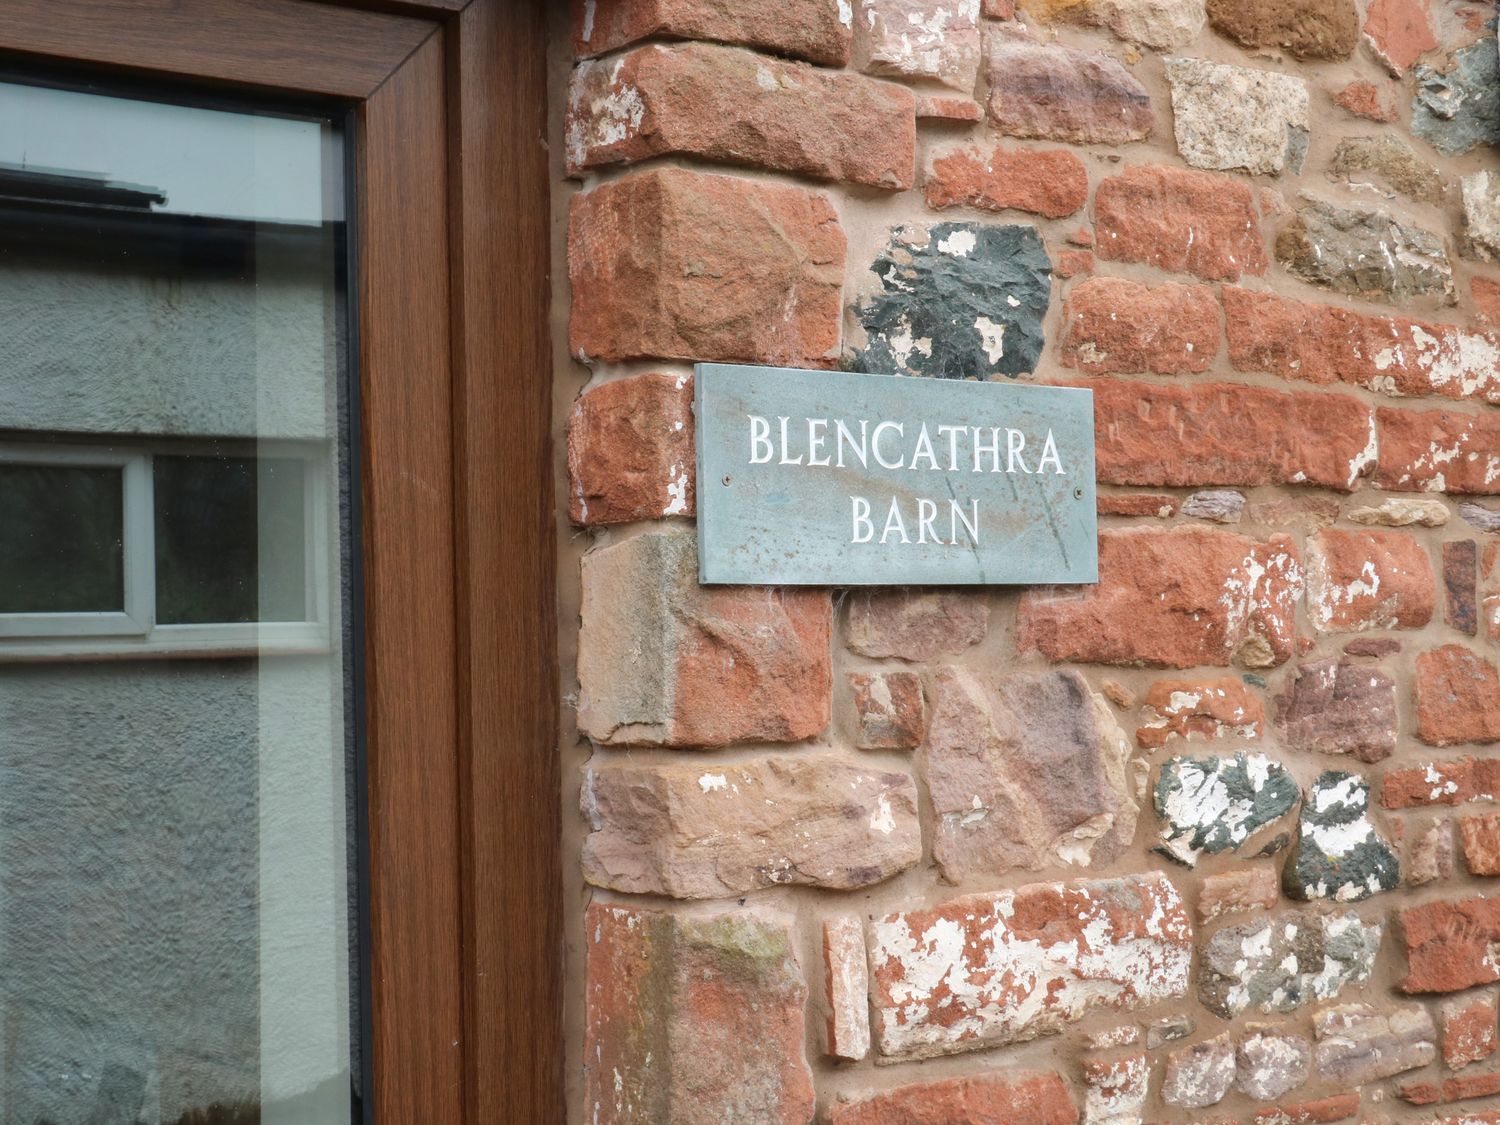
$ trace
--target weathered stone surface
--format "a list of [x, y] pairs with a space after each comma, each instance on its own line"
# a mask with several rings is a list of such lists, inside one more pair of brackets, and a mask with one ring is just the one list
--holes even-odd
[[900, 226], [870, 269], [880, 288], [855, 306], [853, 315], [866, 336], [864, 348], [853, 355], [852, 366], [867, 372], [957, 378], [984, 378], [1000, 375], [1013, 376], [1035, 370], [1044, 344], [1042, 321], [1051, 299], [1050, 261], [1037, 231], [1033, 226], [946, 222]]
[[1375, 173], [1394, 191], [1416, 201], [1441, 205], [1446, 193], [1443, 178], [1430, 164], [1419, 158], [1409, 145], [1393, 134], [1388, 133], [1370, 137], [1346, 138], [1339, 143], [1329, 169], [1353, 183], [1370, 182], [1359, 173]]
[[578, 0], [574, 6], [574, 50], [579, 56], [602, 54], [643, 39], [656, 37], [725, 42], [801, 58], [829, 66], [843, 66], [850, 60], [852, 11], [842, 0], [789, 0], [770, 7], [761, 0], [639, 0]]
[[1390, 770], [1383, 776], [1381, 806], [1392, 809], [1441, 805], [1454, 806], [1475, 800], [1492, 801], [1500, 791], [1500, 759], [1466, 757], [1445, 762], [1431, 761], [1412, 768]]
[[1421, 295], [1435, 295], [1451, 304], [1454, 298], [1453, 276], [1442, 238], [1431, 232], [1396, 221], [1390, 214], [1382, 210], [1341, 208], [1318, 200], [1299, 207], [1295, 218], [1279, 232], [1276, 242], [1277, 259], [1291, 272], [1312, 283], [1363, 299], [1403, 304]]
[[1253, 1118], [1254, 1125], [1321, 1125], [1344, 1120], [1358, 1116], [1361, 1106], [1361, 1097], [1357, 1090], [1322, 1098], [1256, 1111]]
[[738, 765], [694, 763], [650, 766], [609, 763], [587, 767], [580, 802], [591, 831], [583, 845], [582, 871], [590, 884], [624, 892], [661, 894], [679, 898], [724, 898], [775, 885], [800, 885], [844, 889], [871, 885], [915, 864], [922, 855], [916, 789], [907, 773], [864, 770], [822, 757], [762, 759]]
[[1173, 49], [1187, 45], [1197, 39], [1207, 21], [1203, 0], [1024, 0], [1023, 6], [1026, 14], [1032, 21], [1043, 23], [1066, 22], [1083, 26], [1104, 26], [1122, 40], [1159, 50]]
[[1085, 1090], [1083, 1125], [1116, 1125], [1128, 1121], [1138, 1121], [1148, 1096], [1151, 1068], [1149, 1056], [1140, 1051], [1114, 1058], [1086, 1058], [1081, 1067]]
[[1099, 493], [1097, 499], [1097, 512], [1099, 516], [1146, 517], [1165, 519], [1177, 514], [1179, 503], [1176, 497], [1164, 494], [1132, 493]]
[[921, 743], [925, 729], [925, 708], [921, 678], [914, 672], [849, 672], [847, 676], [851, 699], [853, 740], [857, 748], [864, 750], [912, 749]]
[[782, 61], [735, 47], [690, 43], [678, 45], [648, 45], [619, 56], [579, 64], [571, 78], [566, 129], [568, 173], [577, 176], [589, 169], [671, 155], [799, 173], [816, 178], [901, 190], [913, 184], [916, 118], [912, 93], [899, 86], [799, 63]]
[[1443, 1003], [1441, 1007], [1442, 1034], [1441, 1046], [1444, 1062], [1449, 1068], [1457, 1070], [1495, 1054], [1497, 1043], [1497, 999], [1493, 989]]
[[1486, 261], [1500, 261], [1500, 178], [1486, 169], [1462, 178], [1461, 185], [1466, 239], [1470, 252]]
[[1137, 281], [1115, 278], [1090, 278], [1071, 287], [1064, 308], [1059, 357], [1064, 366], [1077, 367], [1089, 373], [1130, 373], [1185, 374], [1206, 371], [1220, 349], [1219, 304], [1210, 286], [1165, 283], [1154, 287]]
[[1495, 38], [1483, 39], [1455, 53], [1451, 62], [1441, 70], [1424, 64], [1414, 69], [1417, 91], [1412, 104], [1412, 133], [1430, 143], [1444, 156], [1460, 155], [1480, 145], [1500, 143], [1500, 69]]
[[1089, 1050], [1105, 1050], [1132, 1045], [1140, 1040], [1140, 1030], [1135, 1025], [1127, 1023], [1103, 1029], [1081, 1032], [1081, 1040]]
[[1306, 563], [1308, 612], [1314, 627], [1323, 632], [1419, 628], [1431, 621], [1435, 607], [1435, 576], [1428, 556], [1420, 541], [1404, 532], [1325, 529], [1309, 540]]
[[1348, 58], [1357, 43], [1359, 34], [1359, 17], [1353, 0], [1207, 0], [1208, 16], [1214, 28], [1242, 46], [1250, 49], [1269, 48], [1284, 50], [1296, 58], [1325, 60]]
[[1380, 407], [1377, 411], [1380, 459], [1373, 481], [1380, 488], [1401, 491], [1437, 491], [1452, 494], [1500, 494], [1500, 416], [1466, 414], [1447, 410], [1424, 411]]
[[1144, 749], [1156, 750], [1173, 740], [1195, 741], [1229, 738], [1258, 739], [1263, 732], [1264, 709], [1259, 697], [1248, 691], [1242, 681], [1234, 677], [1221, 677], [1207, 681], [1159, 680], [1151, 685], [1143, 702], [1142, 725], [1136, 729], [1136, 743]]
[[1194, 493], [1183, 502], [1181, 511], [1184, 516], [1201, 519], [1222, 524], [1235, 524], [1240, 522], [1245, 505], [1245, 494], [1232, 490], [1205, 490]]
[[1014, 1072], [960, 1077], [907, 1085], [851, 1103], [835, 1104], [829, 1112], [829, 1125], [947, 1125], [961, 1121], [973, 1125], [1076, 1125], [1079, 1113], [1061, 1077], [1051, 1072]]
[[1285, 767], [1264, 755], [1237, 753], [1231, 757], [1171, 758], [1163, 766], [1154, 791], [1154, 809], [1162, 825], [1162, 852], [1191, 867], [1203, 853], [1216, 854], [1240, 848], [1252, 835], [1292, 811], [1300, 795], [1297, 784]]
[[638, 173], [575, 196], [570, 206], [568, 260], [572, 290], [570, 353], [582, 359], [668, 358], [826, 367], [838, 356], [846, 243], [835, 212], [824, 195], [787, 185], [663, 168]]
[[877, 1047], [886, 1058], [921, 1058], [1031, 1039], [1055, 1032], [1093, 1010], [1134, 1008], [1185, 996], [1191, 952], [1191, 925], [1176, 888], [1156, 873], [1090, 882], [1035, 884], [1017, 889], [959, 898], [934, 907], [887, 915], [871, 923], [872, 1001]]
[[1187, 1108], [1201, 1108], [1215, 1105], [1227, 1095], [1235, 1079], [1235, 1049], [1229, 1034], [1225, 1032], [1215, 1037], [1168, 1052], [1160, 1095], [1165, 1104]]
[[1119, 144], [1145, 138], [1154, 123], [1149, 96], [1143, 85], [1120, 63], [1109, 55], [1038, 40], [1017, 25], [999, 25], [989, 28], [987, 46], [988, 114], [1000, 132], [1014, 136], [1049, 139], [1079, 144]]
[[1325, 914], [1303, 909], [1219, 929], [1202, 947], [1197, 991], [1204, 1005], [1227, 1019], [1251, 1009], [1263, 1012], [1289, 1012], [1315, 1001], [1332, 999], [1348, 984], [1363, 984], [1373, 967], [1383, 928], [1380, 922], [1364, 923], [1355, 913]]
[[1023, 594], [1018, 611], [1017, 644], [1020, 651], [1038, 650], [1051, 660], [1186, 668], [1201, 665], [1225, 666], [1234, 658], [1258, 666], [1278, 665], [1290, 656], [1296, 643], [1295, 608], [1303, 587], [1296, 549], [1288, 536], [1274, 536], [1266, 543], [1228, 532], [1195, 527], [1163, 531], [1152, 528], [1109, 529], [1099, 534], [1100, 581], [1096, 586], [1064, 591], [1035, 588]]
[[826, 590], [699, 586], [695, 533], [686, 530], [642, 535], [585, 555], [582, 568], [582, 626], [579, 641], [578, 730], [601, 744], [712, 747], [738, 742], [793, 742], [818, 734], [828, 723], [831, 702], [831, 606]]
[[1500, 326], [1500, 280], [1477, 275], [1472, 277], [1470, 283], [1472, 300], [1480, 319], [1491, 326]]
[[974, 91], [980, 60], [979, 0], [862, 0], [859, 6], [863, 21], [856, 39], [856, 64], [866, 73], [905, 79], [931, 79], [968, 94]]
[[1346, 1086], [1361, 1085], [1426, 1065], [1436, 1058], [1436, 1029], [1426, 1007], [1411, 1005], [1382, 1012], [1367, 1004], [1355, 1003], [1323, 1009], [1314, 1015], [1315, 1055], [1319, 1075], [1326, 1081]]
[[1446, 645], [1417, 655], [1416, 663], [1415, 699], [1417, 712], [1417, 735], [1423, 742], [1437, 746], [1500, 741], [1500, 672], [1493, 663], [1458, 645]]
[[1367, 80], [1353, 80], [1333, 95], [1334, 103], [1353, 116], [1382, 123], [1389, 123], [1396, 120], [1397, 114], [1394, 92], [1389, 87], [1383, 88]]
[[1306, 1037], [1281, 1026], [1265, 1027], [1251, 1024], [1237, 1045], [1235, 1079], [1236, 1087], [1249, 1097], [1259, 1101], [1271, 1101], [1305, 1083], [1311, 1075], [1312, 1045]]
[[1462, 540], [1443, 543], [1442, 551], [1445, 596], [1444, 623], [1459, 632], [1475, 636], [1478, 630], [1478, 546], [1474, 540]]
[[1432, 821], [1409, 831], [1406, 858], [1403, 865], [1408, 886], [1420, 886], [1452, 878], [1456, 851], [1452, 821]]
[[1472, 503], [1462, 503], [1459, 507], [1460, 516], [1469, 524], [1482, 532], [1493, 533], [1500, 532], [1500, 511], [1494, 511]]
[[1374, 0], [1366, 15], [1365, 36], [1372, 52], [1395, 77], [1401, 77], [1422, 54], [1438, 46], [1431, 23], [1430, 0]]
[[1469, 899], [1432, 902], [1406, 909], [1399, 913], [1399, 932], [1407, 960], [1407, 973], [1399, 987], [1407, 993], [1453, 992], [1500, 979], [1500, 960], [1493, 952], [1500, 941], [1500, 898], [1477, 896]]
[[1362, 507], [1350, 510], [1344, 517], [1351, 522], [1368, 526], [1401, 527], [1415, 525], [1426, 527], [1440, 527], [1446, 525], [1450, 516], [1447, 507], [1441, 501], [1392, 498], [1384, 501], [1375, 507]]
[[1393, 396], [1440, 395], [1451, 398], [1480, 397], [1500, 402], [1500, 339], [1451, 326], [1394, 317], [1368, 315], [1339, 307], [1305, 303], [1273, 294], [1226, 286], [1223, 291], [1230, 361], [1238, 370], [1257, 370], [1320, 384], [1345, 383]]
[[1195, 167], [1213, 170], [1241, 169], [1255, 174], [1278, 175], [1284, 171], [1299, 172], [1308, 147], [1309, 97], [1306, 85], [1300, 78], [1276, 72], [1232, 66], [1202, 59], [1168, 58], [1163, 60], [1170, 85], [1177, 148], [1184, 161]]
[[1377, 832], [1368, 815], [1370, 784], [1360, 776], [1338, 771], [1325, 771], [1309, 789], [1301, 807], [1297, 838], [1283, 872], [1283, 888], [1289, 897], [1302, 900], [1329, 899], [1341, 902], [1358, 901], [1400, 886], [1399, 862], [1389, 843]]
[[985, 594], [914, 588], [882, 589], [865, 588], [855, 591], [848, 597], [847, 642], [853, 652], [876, 659], [895, 658], [921, 663], [946, 655], [957, 655], [986, 638], [991, 607]]
[[1201, 888], [1197, 907], [1200, 921], [1206, 923], [1229, 914], [1273, 909], [1279, 901], [1279, 887], [1275, 869], [1268, 867], [1242, 867], [1205, 877]]
[[1134, 837], [1139, 776], [1130, 763], [1130, 749], [1108, 706], [1076, 671], [1022, 672], [996, 676], [959, 668], [943, 668], [933, 676], [932, 715], [921, 765], [937, 821], [932, 850], [944, 878], [957, 884], [973, 874], [997, 874], [1019, 867], [1035, 870], [1065, 862], [1085, 866], [1110, 862], [1122, 853]]
[[1243, 274], [1264, 274], [1268, 265], [1250, 186], [1238, 180], [1209, 173], [1162, 166], [1133, 166], [1103, 181], [1096, 190], [1095, 215], [1098, 256], [1104, 260], [1137, 262], [1168, 271], [1191, 273], [1207, 281], [1236, 280]]
[[859, 916], [843, 916], [825, 920], [822, 930], [825, 983], [825, 1002], [828, 1012], [825, 1030], [825, 1052], [831, 1057], [852, 1061], [863, 1059], [869, 1052], [871, 1042], [868, 1009], [868, 970], [863, 925]]
[[1365, 657], [1382, 658], [1400, 652], [1402, 647], [1400, 639], [1392, 637], [1357, 637], [1345, 643], [1343, 650], [1346, 655]]
[[984, 149], [974, 146], [939, 151], [930, 157], [923, 189], [927, 205], [940, 209], [959, 204], [986, 211], [1020, 210], [1058, 219], [1076, 213], [1086, 205], [1089, 189], [1087, 172], [1080, 158], [1066, 150], [1005, 149], [997, 145]]
[[570, 519], [579, 526], [598, 526], [678, 515], [691, 517], [695, 510], [695, 459], [691, 377], [656, 374], [645, 374], [601, 384], [579, 397], [569, 417], [567, 437]]
[[1147, 1028], [1146, 1045], [1149, 1051], [1155, 1051], [1165, 1043], [1179, 1040], [1190, 1036], [1196, 1027], [1190, 1016], [1178, 1014], [1153, 1021]]
[[712, 1125], [731, 1120], [802, 1123], [811, 1121], [815, 1108], [812, 1080], [804, 1055], [804, 1009], [808, 992], [795, 956], [791, 916], [754, 909], [696, 916], [593, 902], [586, 911], [585, 1040], [583, 1054], [585, 1117], [609, 1125], [634, 1125], [646, 1121], [668, 1125]]
[[1395, 680], [1381, 671], [1346, 659], [1330, 659], [1302, 664], [1289, 680], [1276, 702], [1276, 722], [1286, 745], [1299, 750], [1329, 754], [1347, 754], [1363, 762], [1377, 762], [1390, 756], [1396, 748], [1398, 723]]
[[919, 120], [923, 119], [973, 124], [982, 121], [984, 117], [984, 107], [971, 97], [960, 95], [948, 95], [927, 90], [916, 90], [915, 94], [916, 102], [916, 115]]
[[[1096, 471], [1100, 482], [1146, 486], [1188, 487], [1213, 484], [1247, 487], [1269, 484], [1303, 484], [1349, 492], [1376, 462], [1374, 415], [1367, 406], [1345, 395], [1293, 393], [1229, 383], [1153, 384], [1112, 380], [1086, 384], [1094, 391], [1096, 426]], [[1162, 457], [1163, 435], [1171, 435], [1173, 456]]]

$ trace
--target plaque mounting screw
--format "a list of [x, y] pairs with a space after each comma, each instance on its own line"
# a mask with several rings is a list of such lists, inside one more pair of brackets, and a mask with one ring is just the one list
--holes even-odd
[[727, 487], [731, 484], [732, 479], [731, 475], [726, 474], [722, 480], [723, 485]]
[[1076, 500], [1080, 500], [1083, 499], [1084, 493], [1082, 487], [1075, 487], [1073, 491], [1073, 495]]

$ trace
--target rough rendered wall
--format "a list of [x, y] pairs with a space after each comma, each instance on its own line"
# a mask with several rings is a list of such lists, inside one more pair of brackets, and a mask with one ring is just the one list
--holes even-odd
[[[558, 175], [558, 424], [566, 429], [568, 534], [561, 545], [568, 738], [570, 1121], [595, 1123], [906, 1123], [1500, 1121], [1500, 756], [1500, 58], [1489, 0], [1016, 0], [807, 0], [584, 0], [557, 28], [553, 149]], [[695, 359], [1085, 385], [1096, 392], [1101, 581], [1096, 588], [876, 591], [698, 587], [693, 456], [690, 366]]]

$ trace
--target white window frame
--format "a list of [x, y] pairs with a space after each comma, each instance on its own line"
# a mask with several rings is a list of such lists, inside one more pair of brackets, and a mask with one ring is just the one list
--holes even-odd
[[[15, 443], [0, 441], [0, 463], [56, 466], [118, 467], [122, 470], [124, 611], [0, 614], [0, 661], [107, 656], [240, 655], [328, 651], [331, 644], [330, 538], [336, 531], [329, 519], [327, 443], [251, 439], [217, 442], [119, 442], [107, 445]], [[293, 622], [156, 623], [154, 457], [173, 455], [199, 455], [302, 460], [303, 466], [305, 620]]]

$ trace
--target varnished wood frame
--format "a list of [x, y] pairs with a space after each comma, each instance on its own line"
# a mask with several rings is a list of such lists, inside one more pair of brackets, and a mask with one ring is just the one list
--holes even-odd
[[358, 273], [366, 642], [371, 1041], [375, 1119], [380, 1125], [547, 1124], [563, 1121], [560, 878], [548, 342], [545, 21], [542, 0], [0, 0], [0, 51], [23, 59], [94, 66], [227, 88], [344, 99], [358, 107]]

